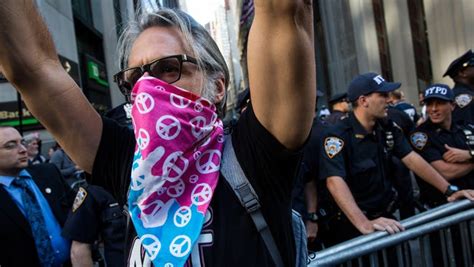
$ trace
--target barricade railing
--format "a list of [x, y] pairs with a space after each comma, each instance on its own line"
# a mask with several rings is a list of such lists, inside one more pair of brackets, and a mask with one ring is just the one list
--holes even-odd
[[[467, 200], [462, 200], [435, 208], [406, 219], [401, 222], [406, 230], [391, 236], [386, 232], [377, 232], [356, 238], [318, 252], [310, 254], [308, 266], [334, 266], [340, 264], [350, 266], [354, 262], [360, 266], [387, 266], [396, 257], [397, 266], [432, 266], [434, 261], [443, 260], [442, 266], [472, 266], [472, 250], [474, 246], [474, 202]], [[458, 240], [453, 241], [453, 233]], [[430, 253], [435, 248], [435, 254]]]

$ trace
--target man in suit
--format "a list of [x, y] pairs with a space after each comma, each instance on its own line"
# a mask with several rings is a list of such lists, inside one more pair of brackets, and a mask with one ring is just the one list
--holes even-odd
[[67, 216], [67, 212], [71, 205], [71, 191], [65, 184], [57, 168], [51, 164], [36, 165], [25, 169], [28, 165], [28, 156], [24, 142], [18, 131], [11, 127], [0, 127], [0, 266], [61, 266], [69, 259], [70, 241], [61, 237], [61, 228]]

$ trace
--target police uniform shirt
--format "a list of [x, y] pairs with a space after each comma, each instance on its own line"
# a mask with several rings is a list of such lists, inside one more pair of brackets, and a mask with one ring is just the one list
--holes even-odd
[[93, 244], [101, 235], [104, 242], [104, 252], [107, 265], [112, 266], [123, 266], [124, 262], [124, 251], [126, 224], [126, 220], [119, 205], [112, 195], [102, 188], [98, 186], [89, 185], [87, 188], [80, 188], [74, 201], [72, 209], [63, 228], [62, 235], [67, 238], [84, 243]]
[[416, 123], [419, 119], [419, 116], [414, 106], [406, 102], [402, 101], [401, 101], [394, 105], [394, 109], [395, 108], [406, 113], [412, 121], [412, 122]]
[[[449, 130], [444, 129], [428, 120], [426, 122], [417, 127], [415, 131], [410, 136], [410, 143], [415, 149], [427, 162], [431, 162], [439, 160], [443, 160], [443, 155], [447, 150], [444, 145], [446, 144], [451, 147], [466, 150], [470, 150], [466, 142], [466, 136], [463, 131], [463, 128], [474, 133], [474, 128], [469, 125], [464, 125], [460, 126], [453, 123], [451, 129]], [[471, 188], [474, 184], [474, 172], [471, 172], [463, 177], [449, 181], [462, 188]], [[437, 194], [442, 195], [439, 191]]]
[[405, 136], [408, 137], [411, 132], [415, 129], [415, 124], [411, 119], [408, 114], [403, 111], [400, 110], [395, 107], [389, 106], [387, 111], [388, 117], [391, 120], [397, 124], [402, 130]]
[[361, 210], [371, 213], [384, 212], [388, 205], [393, 199], [392, 183], [389, 177], [389, 160], [392, 155], [402, 158], [412, 151], [410, 146], [404, 137], [402, 132], [392, 121], [388, 120], [377, 122], [372, 133], [367, 133], [352, 112], [349, 117], [341, 121], [328, 129], [323, 140], [323, 151], [320, 164], [320, 179], [326, 179], [331, 176], [339, 176], [343, 178], [350, 189], [355, 201]]
[[327, 117], [326, 117], [325, 121], [329, 124], [336, 124], [338, 121], [343, 119], [347, 117], [347, 114], [348, 113], [337, 110], [335, 110]]
[[474, 105], [473, 101], [474, 94], [472, 90], [466, 85], [458, 83], [456, 83], [452, 90], [454, 94], [456, 106], [452, 114], [453, 122], [459, 125], [467, 123], [474, 123]]

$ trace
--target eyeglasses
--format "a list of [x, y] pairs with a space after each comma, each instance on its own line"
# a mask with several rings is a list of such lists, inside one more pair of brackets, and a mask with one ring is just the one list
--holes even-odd
[[28, 143], [24, 140], [22, 140], [18, 142], [12, 141], [8, 142], [0, 148], [0, 149], [11, 150], [20, 148], [20, 146], [22, 146], [26, 148], [27, 144]]
[[174, 55], [158, 59], [155, 60], [149, 63], [138, 67], [134, 67], [123, 70], [114, 75], [114, 82], [116, 82], [123, 95], [129, 98], [133, 87], [140, 77], [146, 72], [150, 75], [171, 84], [179, 80], [181, 76], [184, 62], [189, 62], [193, 64], [197, 64], [197, 60], [194, 58], [184, 54], [180, 55]]

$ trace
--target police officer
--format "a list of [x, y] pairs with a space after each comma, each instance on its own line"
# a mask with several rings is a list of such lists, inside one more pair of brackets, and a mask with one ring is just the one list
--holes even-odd
[[455, 106], [452, 116], [455, 123], [463, 122], [466, 123], [474, 123], [474, 103], [473, 99], [474, 93], [474, 53], [470, 50], [469, 50], [460, 57], [454, 60], [449, 66], [443, 77], [449, 75], [455, 83], [455, 86], [453, 87]]
[[353, 110], [347, 119], [342, 120], [328, 129], [323, 140], [324, 153], [322, 153], [320, 178], [326, 180], [327, 188], [341, 210], [329, 224], [330, 228], [328, 234], [322, 237], [327, 245], [332, 245], [363, 234], [367, 234], [377, 230], [386, 231], [392, 234], [404, 229], [402, 225], [394, 219], [393, 214], [397, 204], [397, 192], [393, 188], [390, 175], [390, 157], [393, 155], [401, 159], [406, 166], [439, 190], [455, 198], [466, 196], [473, 199], [474, 191], [463, 191], [455, 193], [449, 183], [444, 179], [421, 157], [413, 151], [399, 128], [389, 120], [384, 121], [387, 115], [388, 93], [400, 87], [400, 83], [393, 83], [387, 82], [379, 75], [375, 73], [367, 73], [357, 76], [350, 84], [348, 90], [348, 97], [352, 104]]
[[389, 93], [389, 101], [392, 107], [398, 110], [405, 112], [409, 117], [413, 123], [417, 123], [419, 119], [419, 115], [418, 115], [415, 107], [404, 99], [404, 95], [400, 88]]
[[86, 187], [80, 187], [73, 204], [72, 210], [69, 215], [62, 232], [63, 236], [72, 240], [71, 253], [71, 260], [74, 265], [84, 266], [89, 266], [93, 263], [91, 246], [99, 239], [103, 240], [104, 244], [104, 255], [107, 266], [124, 266], [124, 248], [126, 224], [126, 219], [120, 206], [110, 193], [109, 193], [99, 186], [89, 185]]
[[[452, 121], [452, 112], [455, 108], [453, 91], [446, 84], [434, 84], [426, 89], [424, 95], [424, 100], [427, 107], [428, 120], [419, 126], [410, 136], [410, 141], [415, 150], [441, 174], [452, 183], [452, 190], [457, 190], [460, 188], [469, 189], [474, 188], [474, 166], [473, 162], [474, 148], [474, 127], [470, 124], [458, 125]], [[445, 197], [428, 186], [424, 182], [420, 182], [421, 196], [424, 203], [432, 207], [437, 206], [446, 202]]]
[[349, 106], [349, 102], [347, 99], [347, 93], [345, 92], [343, 93], [336, 94], [331, 97], [328, 102], [331, 109], [331, 114], [325, 118], [325, 121], [329, 124], [334, 124], [338, 121], [346, 117], [350, 109]]

